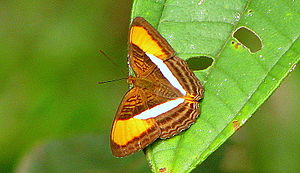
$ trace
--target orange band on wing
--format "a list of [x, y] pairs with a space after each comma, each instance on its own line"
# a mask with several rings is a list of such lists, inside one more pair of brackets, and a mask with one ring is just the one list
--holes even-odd
[[119, 145], [125, 145], [130, 141], [136, 137], [139, 137], [142, 133], [146, 131], [154, 125], [154, 120], [150, 119], [144, 120], [133, 118], [129, 118], [131, 119], [123, 120], [116, 120], [113, 126], [112, 135], [111, 137], [114, 142]]
[[146, 29], [140, 26], [134, 26], [131, 28], [130, 35], [130, 43], [134, 44], [136, 45], [146, 53], [151, 54], [157, 57], [162, 58], [166, 56], [166, 55], [163, 50], [157, 42], [157, 41], [153, 39], [153, 38], [148, 32]]

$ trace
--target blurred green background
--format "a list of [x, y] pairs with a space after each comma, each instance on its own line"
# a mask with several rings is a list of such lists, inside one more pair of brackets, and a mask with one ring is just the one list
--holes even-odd
[[[117, 0], [113, 1], [53, 0], [36, 1], [30, 0], [1, 0], [0, 5], [0, 172], [38, 172], [46, 167], [48, 172], [64, 172], [77, 169], [81, 172], [150, 172], [146, 162], [141, 152], [127, 158], [119, 159], [115, 158], [110, 154], [108, 138], [112, 121], [117, 107], [127, 88], [126, 80], [97, 86], [97, 82], [126, 77], [127, 65], [126, 59], [127, 51], [127, 32], [129, 24], [131, 1]], [[299, 108], [300, 94], [300, 69], [296, 70], [284, 81], [282, 85], [260, 110], [227, 142], [193, 172], [300, 172], [300, 124]], [[100, 49], [107, 53], [118, 66], [114, 65], [99, 53]], [[42, 159], [43, 166], [36, 170], [31, 167], [37, 168]], [[56, 165], [55, 169], [50, 166]]]

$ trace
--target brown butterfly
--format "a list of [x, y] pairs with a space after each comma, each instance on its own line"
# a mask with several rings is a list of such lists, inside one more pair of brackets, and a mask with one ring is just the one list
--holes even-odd
[[188, 128], [193, 123], [194, 123], [200, 112], [199, 107], [199, 101], [203, 96], [204, 90], [199, 81], [187, 65], [187, 63], [175, 55], [175, 52], [165, 39], [142, 17], [136, 17], [132, 22], [129, 33], [129, 56], [128, 61], [135, 74], [135, 77], [131, 76], [128, 79], [128, 83], [133, 84], [133, 88], [128, 91], [120, 104], [114, 120], [111, 132], [111, 147], [113, 155], [119, 157], [123, 157], [145, 148], [147, 146], [153, 142], [158, 138], [169, 138]]

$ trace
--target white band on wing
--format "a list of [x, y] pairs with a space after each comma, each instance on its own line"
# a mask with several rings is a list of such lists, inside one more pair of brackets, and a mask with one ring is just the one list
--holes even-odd
[[165, 78], [176, 88], [184, 95], [186, 95], [186, 92], [181, 85], [174, 75], [172, 73], [165, 63], [162, 60], [151, 54], [146, 53], [146, 54], [151, 60], [160, 70]]
[[182, 98], [177, 98], [177, 99], [166, 102], [156, 106], [141, 113], [133, 117], [133, 118], [142, 119], [146, 119], [156, 117], [166, 112], [167, 112], [176, 107], [180, 104], [184, 102], [184, 99]]

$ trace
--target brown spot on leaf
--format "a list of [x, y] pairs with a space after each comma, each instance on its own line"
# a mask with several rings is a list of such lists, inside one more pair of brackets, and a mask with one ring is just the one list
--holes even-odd
[[235, 131], [239, 130], [240, 126], [241, 128], [241, 123], [239, 121], [235, 120], [231, 123], [233, 123], [233, 126]]
[[161, 168], [160, 167], [159, 172], [164, 173], [166, 172], [166, 168]]
[[231, 42], [233, 46], [235, 49], [238, 49], [243, 45], [239, 42], [231, 41], [233, 42]]

